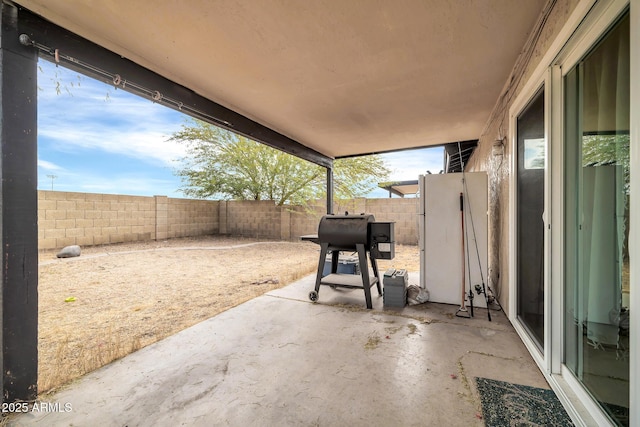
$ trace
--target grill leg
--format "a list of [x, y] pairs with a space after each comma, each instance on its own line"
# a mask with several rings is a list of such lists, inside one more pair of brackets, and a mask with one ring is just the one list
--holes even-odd
[[[327, 253], [329, 244], [327, 243], [321, 243], [321, 248], [316, 280], [315, 287], [316, 294], [319, 292], [321, 280]], [[332, 268], [333, 271], [333, 265]]]
[[369, 251], [370, 260], [374, 275], [378, 280], [376, 284], [379, 296], [382, 296], [381, 279], [380, 281], [379, 273], [377, 265], [377, 261]]
[[339, 255], [340, 251], [336, 250], [332, 250], [332, 257], [331, 274], [336, 274], [337, 272], [339, 259]]
[[371, 292], [370, 290], [371, 284], [370, 280], [365, 247], [363, 244], [356, 244], [357, 253], [358, 253], [360, 271], [365, 295], [366, 305], [368, 309], [372, 309], [372, 305]]

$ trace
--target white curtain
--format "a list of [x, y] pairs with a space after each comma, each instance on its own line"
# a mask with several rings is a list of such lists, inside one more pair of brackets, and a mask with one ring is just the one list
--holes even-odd
[[595, 347], [604, 344], [615, 345], [618, 341], [618, 324], [622, 301], [622, 276], [625, 227], [625, 212], [626, 192], [624, 162], [629, 148], [624, 141], [628, 141], [629, 119], [629, 34], [619, 34], [618, 37], [610, 37], [584, 63], [583, 101], [584, 124], [583, 150], [587, 150], [586, 143], [592, 144], [590, 157], [585, 154], [582, 175], [582, 200], [583, 216], [582, 220], [583, 305], [588, 338]]

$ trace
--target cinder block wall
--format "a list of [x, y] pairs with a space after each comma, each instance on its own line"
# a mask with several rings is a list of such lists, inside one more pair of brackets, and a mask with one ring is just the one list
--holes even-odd
[[289, 225], [291, 240], [296, 240], [300, 238], [300, 236], [317, 233], [318, 224], [321, 218], [326, 212], [326, 205], [323, 200], [322, 203], [316, 203], [315, 206], [305, 209], [299, 206], [289, 207], [290, 211], [290, 223]]
[[[358, 198], [354, 199], [337, 201], [334, 204], [334, 213], [342, 215], [346, 212], [353, 214], [367, 213], [374, 215], [376, 221], [385, 221], [396, 222], [394, 227], [396, 242], [400, 244], [418, 245], [418, 199], [412, 198], [388, 198], [372, 199]], [[309, 234], [316, 234], [319, 221], [326, 211], [325, 201], [318, 201], [309, 208], [305, 209], [301, 207], [288, 207], [290, 220], [289, 227], [290, 240], [297, 240], [301, 236]]]
[[[279, 240], [297, 240], [303, 235], [317, 233], [318, 222], [326, 209], [325, 201], [317, 201], [311, 209], [298, 206], [276, 206], [273, 201], [219, 201], [176, 199], [160, 196], [149, 197], [66, 192], [38, 191], [39, 249], [59, 249], [65, 246], [76, 244], [84, 246], [219, 234]], [[395, 221], [396, 243], [417, 245], [417, 199], [369, 199], [359, 198], [335, 202], [335, 214], [352, 213], [372, 213], [378, 221]]]
[[395, 222], [394, 229], [396, 242], [401, 244], [418, 245], [418, 198], [396, 198], [388, 199], [366, 199], [366, 213], [372, 213], [375, 217], [376, 221], [388, 221]]
[[281, 218], [281, 214], [282, 208], [275, 205], [274, 201], [227, 201], [224, 205], [226, 211], [223, 215], [226, 219], [226, 226], [220, 226], [226, 230], [226, 234], [247, 237], [275, 239], [281, 240], [281, 231], [282, 227]]
[[[376, 221], [386, 221], [395, 222], [394, 228], [396, 244], [418, 245], [418, 199], [412, 198], [388, 198], [374, 199], [356, 198], [358, 199], [342, 200], [334, 203], [334, 214], [343, 214], [347, 211], [351, 214], [369, 213], [374, 215]], [[312, 210], [305, 210], [299, 207], [292, 208], [290, 216], [290, 236], [293, 241], [303, 235], [316, 233], [319, 221], [326, 211], [325, 205], [317, 203]]]
[[83, 246], [163, 239], [173, 237], [182, 237], [217, 233], [218, 210], [217, 201], [207, 201], [180, 199], [169, 199], [165, 196], [150, 197], [68, 192], [38, 191], [38, 232], [40, 249], [56, 249], [75, 244]]
[[[320, 219], [327, 209], [323, 201], [318, 201], [307, 208], [296, 206], [278, 206], [272, 201], [220, 201], [217, 219], [219, 233], [229, 235], [280, 240], [297, 240], [304, 235], [317, 233], [317, 228]], [[342, 214], [346, 211], [353, 214], [366, 213], [372, 213], [378, 221], [390, 221], [395, 222], [395, 232], [396, 242], [400, 244], [416, 245], [418, 241], [418, 231], [417, 198], [371, 199], [359, 198], [335, 202], [334, 209], [335, 214]]]
[[194, 236], [218, 234], [219, 230], [219, 205], [218, 201], [199, 200], [179, 199], [167, 198], [167, 238], [189, 237]]

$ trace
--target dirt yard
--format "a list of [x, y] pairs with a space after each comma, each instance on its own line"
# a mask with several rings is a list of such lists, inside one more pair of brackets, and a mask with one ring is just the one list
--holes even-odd
[[[54, 389], [82, 375], [134, 351], [271, 290], [285, 285], [316, 271], [320, 247], [310, 242], [279, 242], [219, 237], [207, 237], [84, 248], [79, 258], [57, 259], [54, 252], [40, 252], [39, 281], [39, 393]], [[397, 245], [395, 260], [378, 262], [381, 275], [388, 267], [405, 268], [411, 271], [419, 271], [419, 252], [417, 247]]]

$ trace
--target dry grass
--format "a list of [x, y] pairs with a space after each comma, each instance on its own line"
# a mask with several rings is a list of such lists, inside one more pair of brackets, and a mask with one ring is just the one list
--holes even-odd
[[395, 257], [391, 260], [377, 260], [377, 262], [381, 276], [388, 268], [405, 269], [411, 272], [417, 272], [420, 270], [419, 265], [419, 246], [400, 245], [396, 245]]
[[[248, 300], [294, 281], [316, 271], [319, 247], [309, 242], [259, 242], [255, 240], [206, 237], [198, 239], [175, 239], [168, 241], [86, 248], [80, 258], [56, 260], [53, 252], [41, 253], [39, 273], [39, 375], [38, 386], [41, 393], [54, 389], [86, 373]], [[395, 260], [379, 262], [381, 272], [391, 266], [417, 271], [417, 248], [399, 246]], [[74, 302], [64, 302], [69, 297], [75, 297]]]

